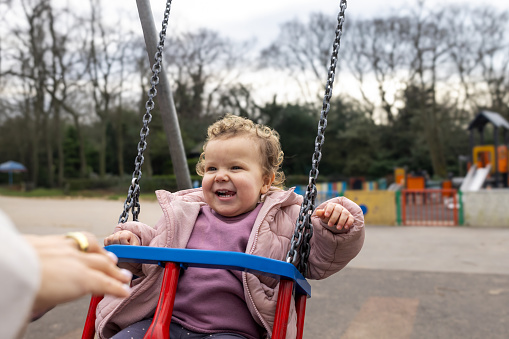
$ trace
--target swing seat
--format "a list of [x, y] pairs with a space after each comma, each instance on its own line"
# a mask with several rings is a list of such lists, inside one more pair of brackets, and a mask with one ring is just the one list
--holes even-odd
[[[237, 270], [271, 277], [280, 281], [280, 286], [272, 335], [272, 339], [282, 339], [286, 338], [286, 332], [292, 295], [295, 290], [297, 317], [297, 339], [302, 339], [303, 333], [306, 299], [311, 296], [311, 286], [299, 271], [292, 264], [268, 258], [236, 252], [183, 249], [122, 245], [111, 245], [104, 248], [113, 253], [119, 258], [119, 262], [129, 262], [149, 264], [156, 264], [164, 267], [164, 275], [158, 302], [152, 323], [143, 339], [169, 339], [169, 330], [173, 309], [174, 300], [178, 282], [180, 267], [193, 267]], [[83, 333], [82, 339], [93, 339], [95, 334], [96, 306], [104, 296], [92, 296]]]

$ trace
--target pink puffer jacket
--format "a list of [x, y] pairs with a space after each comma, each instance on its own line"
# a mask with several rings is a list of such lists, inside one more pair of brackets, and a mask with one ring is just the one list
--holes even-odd
[[[201, 206], [204, 205], [202, 190], [199, 188], [172, 193], [158, 190], [156, 194], [164, 214], [154, 228], [138, 222], [129, 222], [116, 226], [115, 232], [123, 229], [132, 231], [139, 237], [142, 246], [185, 248], [192, 231]], [[303, 198], [291, 189], [286, 191], [278, 190], [270, 191], [264, 198], [264, 202], [253, 227], [247, 246], [246, 253], [262, 256], [284, 261], [289, 250], [295, 225]], [[98, 304], [96, 326], [99, 338], [103, 339], [108, 338], [129, 325], [152, 315], [157, 304], [159, 292], [162, 281], [162, 268], [156, 265], [123, 264], [139, 277], [133, 281], [133, 289], [130, 296], [124, 300], [107, 296]], [[359, 253], [364, 241], [364, 220], [362, 212], [358, 205], [344, 197], [340, 197], [330, 200], [344, 206], [355, 218], [354, 224], [348, 233], [336, 233], [325, 225], [316, 216], [312, 217], [314, 232], [311, 241], [311, 250], [308, 262], [309, 270], [308, 279], [323, 279], [342, 269]], [[243, 283], [246, 302], [255, 320], [266, 329], [270, 336], [274, 319], [279, 285], [276, 280], [266, 277], [243, 273]], [[292, 302], [286, 339], [296, 338], [296, 312]]]

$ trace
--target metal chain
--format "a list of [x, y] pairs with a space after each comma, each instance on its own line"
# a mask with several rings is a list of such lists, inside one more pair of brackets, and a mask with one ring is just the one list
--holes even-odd
[[315, 150], [312, 157], [312, 168], [309, 175], [309, 181], [304, 198], [296, 224], [294, 234], [292, 238], [290, 249], [287, 254], [286, 261], [296, 265], [299, 270], [305, 277], [308, 271], [308, 266], [307, 264], [310, 252], [310, 240], [313, 234], [313, 230], [311, 220], [311, 216], [315, 207], [315, 201], [317, 193], [316, 184], [316, 179], [319, 173], [318, 167], [322, 156], [321, 152], [325, 138], [324, 133], [327, 126], [327, 118], [330, 108], [330, 102], [335, 75], [335, 72], [340, 45], [347, 4], [347, 0], [341, 0], [340, 5], [340, 11], [338, 15], [338, 21], [335, 33], [335, 37], [328, 74], [318, 128], [318, 134], [315, 140]]
[[159, 34], [159, 42], [155, 56], [155, 62], [152, 68], [151, 87], [148, 92], [148, 99], [145, 105], [146, 111], [143, 117], [143, 126], [140, 131], [140, 141], [137, 147], [138, 153], [135, 159], [135, 169], [132, 176], [132, 180], [128, 192], [127, 197], [124, 203], [124, 209], [119, 218], [119, 223], [125, 223], [129, 217], [129, 210], [132, 209], [133, 221], [138, 221], [138, 216], [140, 212], [139, 196], [140, 192], [140, 188], [139, 184], [142, 174], [141, 168], [143, 164], [144, 160], [143, 152], [146, 150], [147, 144], [147, 138], [149, 134], [149, 130], [148, 126], [152, 119], [151, 111], [152, 111], [155, 105], [154, 100], [157, 94], [156, 86], [159, 82], [159, 75], [162, 69], [163, 50], [171, 7], [172, 0], [167, 0], [163, 19], [161, 32]]

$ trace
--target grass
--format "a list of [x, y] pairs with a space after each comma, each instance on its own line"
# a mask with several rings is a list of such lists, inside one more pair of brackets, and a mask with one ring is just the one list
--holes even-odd
[[[0, 186], [0, 196], [23, 197], [34, 197], [57, 198], [64, 198], [68, 197], [79, 198], [99, 198], [111, 200], [125, 200], [127, 196], [127, 192], [122, 194], [117, 192], [102, 190], [93, 190], [75, 191], [65, 192], [61, 189], [55, 189], [39, 188], [28, 191], [21, 191], [19, 187]], [[156, 198], [155, 193], [142, 193], [140, 196], [140, 200], [154, 201]]]
[[65, 196], [63, 190], [59, 189], [51, 189], [39, 188], [32, 190], [28, 192], [24, 192], [20, 190], [7, 187], [0, 187], [0, 195], [6, 196], [27, 197], [54, 197]]

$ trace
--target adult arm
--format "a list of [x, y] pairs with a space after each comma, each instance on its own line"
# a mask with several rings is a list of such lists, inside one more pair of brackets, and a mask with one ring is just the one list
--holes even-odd
[[36, 252], [23, 238], [16, 230], [11, 222], [4, 213], [0, 209], [0, 234], [2, 241], [0, 248], [0, 267], [2, 274], [0, 281], [0, 338], [5, 338], [9, 339], [18, 337], [27, 323], [32, 310], [32, 306], [37, 294], [38, 288], [40, 284], [40, 267]]
[[0, 338], [12, 339], [19, 336], [32, 314], [40, 314], [58, 304], [79, 298], [87, 294], [109, 294], [119, 297], [127, 297], [130, 290], [123, 285], [130, 281], [130, 275], [116, 267], [116, 259], [99, 246], [93, 235], [86, 233], [89, 244], [88, 252], [81, 252], [78, 247], [76, 241], [63, 235], [37, 236], [21, 236], [7, 217], [0, 210], [0, 234], [4, 243], [0, 247], [0, 268], [3, 274], [0, 283], [0, 315]]

